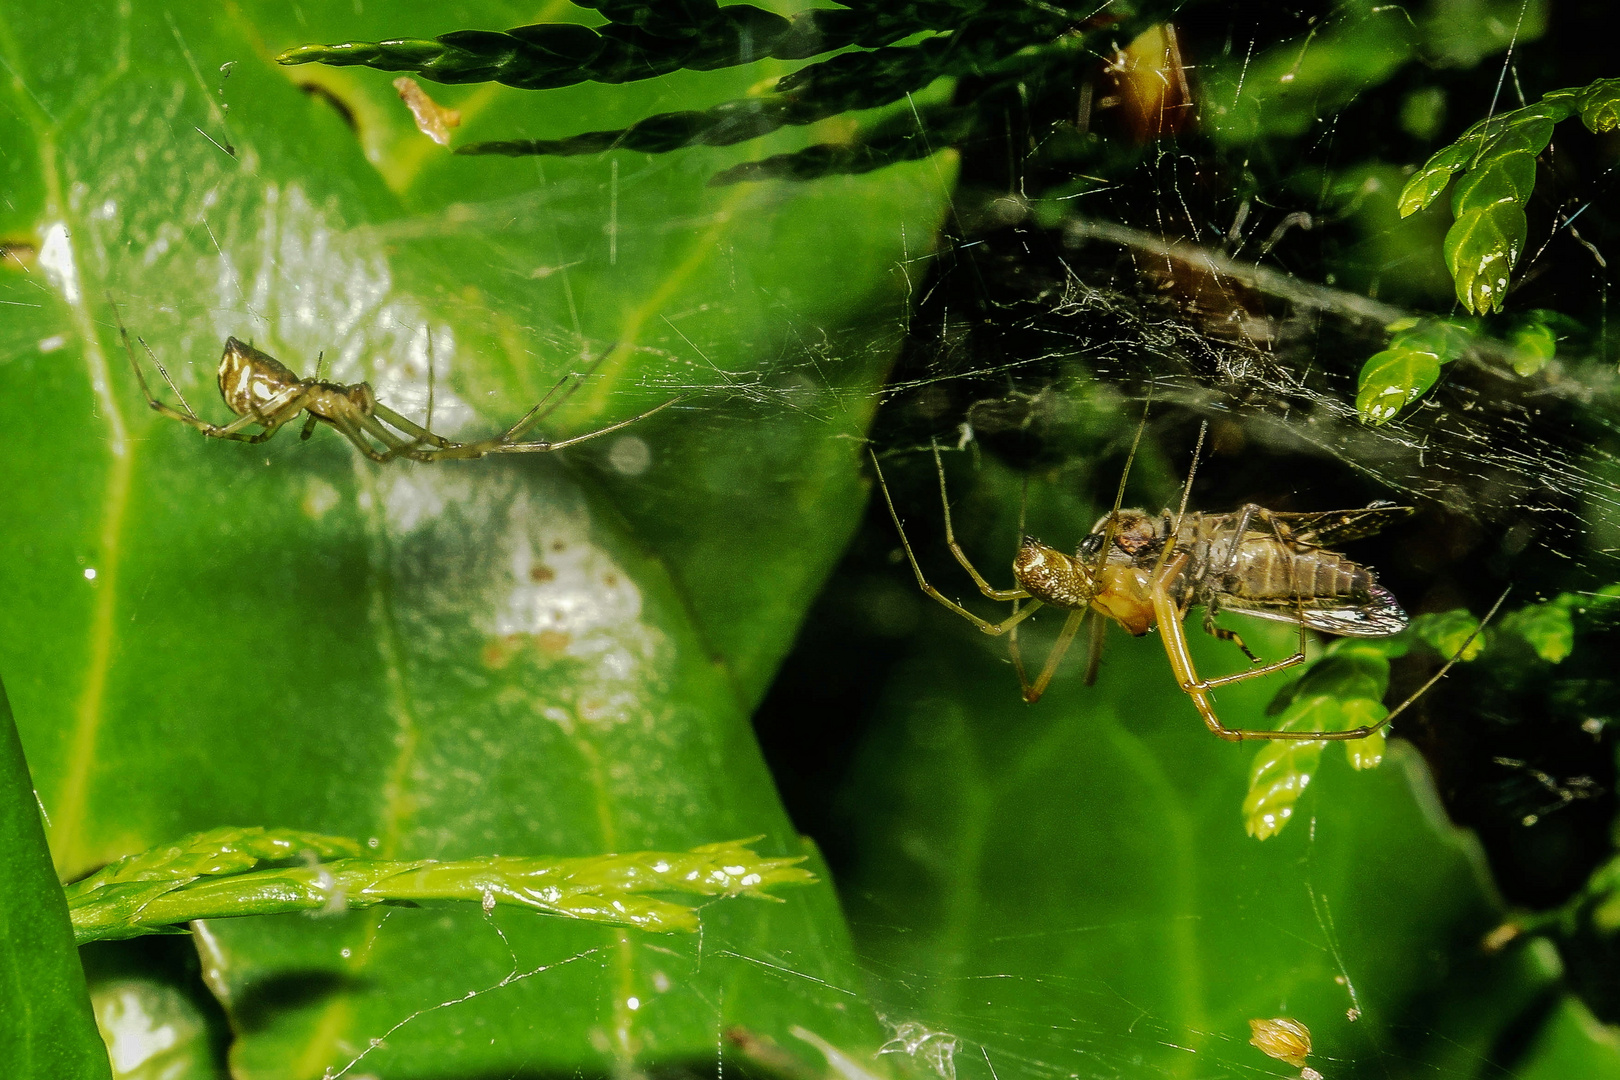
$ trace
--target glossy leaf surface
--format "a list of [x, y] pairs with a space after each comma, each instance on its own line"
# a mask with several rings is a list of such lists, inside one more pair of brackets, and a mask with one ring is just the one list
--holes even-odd
[[[0, 420], [7, 424], [8, 515], [0, 526], [0, 652], [47, 811], [58, 869], [70, 875], [200, 828], [265, 825], [360, 837], [376, 859], [459, 858], [672, 849], [760, 834], [762, 854], [803, 855], [755, 747], [747, 717], [861, 511], [858, 446], [904, 310], [903, 258], [927, 254], [948, 174], [929, 163], [815, 186], [709, 190], [706, 179], [739, 155], [707, 150], [659, 161], [619, 154], [544, 165], [453, 158], [419, 134], [383, 75], [279, 70], [269, 57], [303, 39], [450, 31], [432, 4], [315, 11], [110, 4], [37, 13], [29, 30], [48, 50], [0, 37], [10, 78], [0, 131], [19, 195], [0, 208], [0, 232], [36, 253], [0, 268]], [[795, 1024], [837, 1045], [872, 1044], [877, 1027], [850, 997], [856, 970], [826, 881], [777, 904], [718, 899], [702, 907], [702, 934], [678, 941], [506, 911], [428, 909], [218, 922], [197, 937], [206, 976], [237, 1027], [231, 1066], [243, 1077], [315, 1076], [344, 1066], [397, 1077], [620, 1069], [714, 1057], [718, 1031], [739, 1024], [819, 1061], [788, 1029]], [[225, 421], [212, 370], [226, 335], [248, 338], [301, 373], [372, 383], [381, 402], [422, 420], [432, 368], [435, 429], [456, 438], [492, 433], [517, 419], [561, 377], [601, 360], [583, 389], [547, 419], [543, 435], [579, 434], [687, 392], [683, 404], [620, 434], [558, 455], [376, 468], [325, 427], [302, 443], [290, 428], [260, 447], [214, 440], [147, 409], [118, 339], [114, 303], [200, 415]], [[545, 100], [510, 90], [437, 90], [470, 130], [546, 132], [684, 106], [691, 85], [678, 77], [625, 88], [574, 87]], [[743, 93], [760, 69], [706, 74], [699, 94]], [[530, 11], [492, 3], [456, 15], [497, 25], [522, 23]]]

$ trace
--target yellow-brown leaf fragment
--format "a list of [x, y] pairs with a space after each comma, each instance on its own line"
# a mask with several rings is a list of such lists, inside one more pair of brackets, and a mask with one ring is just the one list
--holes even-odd
[[1286, 1018], [1249, 1019], [1252, 1036], [1250, 1042], [1265, 1054], [1295, 1067], [1303, 1068], [1311, 1049], [1310, 1033], [1305, 1025], [1295, 1020]]
[[430, 98], [426, 92], [411, 78], [402, 76], [394, 80], [393, 85], [401, 98], [412, 112], [416, 125], [420, 131], [441, 145], [448, 146], [450, 139], [450, 129], [461, 125], [461, 115], [459, 111], [441, 106]]

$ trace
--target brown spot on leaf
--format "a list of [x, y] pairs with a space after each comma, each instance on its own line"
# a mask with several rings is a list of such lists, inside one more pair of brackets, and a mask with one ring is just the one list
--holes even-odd
[[540, 651], [551, 656], [559, 656], [565, 654], [572, 639], [568, 633], [556, 630], [545, 630], [535, 635], [535, 644]]

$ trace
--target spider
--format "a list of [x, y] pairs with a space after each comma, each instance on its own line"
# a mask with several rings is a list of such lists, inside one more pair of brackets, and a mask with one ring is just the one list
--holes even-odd
[[[1406, 626], [1406, 616], [1390, 594], [1375, 583], [1371, 572], [1320, 545], [1367, 535], [1411, 509], [1378, 502], [1363, 510], [1283, 515], [1250, 504], [1235, 514], [1189, 514], [1186, 509], [1192, 478], [1190, 471], [1179, 510], [1154, 517], [1139, 510], [1120, 510], [1125, 486], [1123, 477], [1113, 511], [1101, 518], [1072, 557], [1026, 535], [1012, 563], [1015, 587], [997, 590], [974, 567], [955, 538], [938, 443], [933, 446], [948, 548], [987, 599], [1014, 602], [1013, 614], [998, 623], [984, 619], [939, 592], [926, 578], [909, 543], [875, 453], [870, 457], [906, 557], [923, 592], [988, 635], [1008, 634], [1012, 658], [1026, 702], [1041, 697], [1088, 611], [1116, 622], [1137, 637], [1157, 626], [1176, 681], [1214, 735], [1226, 740], [1349, 740], [1367, 738], [1385, 727], [1447, 673], [1502, 605], [1505, 591], [1461, 648], [1418, 690], [1376, 723], [1335, 731], [1254, 730], [1228, 727], [1219, 721], [1210, 690], [1274, 672], [1304, 663], [1306, 627], [1346, 636], [1375, 637], [1397, 633]], [[1290, 657], [1230, 675], [1206, 679], [1198, 676], [1188, 648], [1183, 619], [1193, 604], [1205, 606], [1205, 630], [1235, 644], [1255, 663], [1261, 663], [1234, 632], [1214, 626], [1214, 613], [1223, 607], [1299, 626], [1299, 646]], [[1044, 604], [1070, 613], [1036, 681], [1029, 682], [1017, 644], [1016, 626]], [[1106, 622], [1096, 617], [1092, 623], [1088, 686], [1094, 677]]]
[[[238, 418], [226, 425], [216, 425], [198, 417], [144, 339], [136, 337], [182, 406], [178, 409], [160, 400], [152, 391], [138, 361], [127, 329], [119, 318], [118, 323], [122, 341], [147, 402], [154, 411], [195, 428], [206, 436], [255, 444], [263, 442], [301, 414], [307, 415], [299, 438], [308, 439], [319, 422], [332, 426], [369, 459], [382, 463], [400, 457], [422, 462], [477, 458], [492, 454], [557, 451], [616, 431], [651, 416], [682, 399], [678, 396], [638, 415], [568, 439], [520, 441], [581, 385], [585, 376], [564, 376], [516, 423], [498, 436], [473, 442], [456, 443], [432, 432], [432, 380], [429, 376], [427, 426], [419, 425], [379, 402], [369, 383], [341, 384], [320, 380], [318, 359], [316, 377], [302, 378], [275, 358], [232, 336], [227, 338], [216, 375], [223, 400]], [[572, 377], [574, 383], [547, 408], [547, 404]]]

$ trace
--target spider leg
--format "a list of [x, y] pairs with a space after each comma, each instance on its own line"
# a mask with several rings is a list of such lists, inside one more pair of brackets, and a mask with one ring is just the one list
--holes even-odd
[[1017, 600], [1029, 595], [1020, 588], [1002, 590], [993, 588], [975, 568], [955, 539], [944, 471], [937, 442], [931, 442], [939, 481], [947, 544], [957, 561], [971, 576], [983, 595], [990, 599], [1000, 601]]
[[430, 443], [439, 448], [452, 447], [458, 445], [445, 438], [434, 433], [429, 428], [421, 426], [382, 404], [376, 403], [373, 407], [373, 412], [376, 418], [410, 435], [419, 443]]
[[[426, 442], [440, 448], [457, 445], [431, 431], [435, 399], [435, 367], [433, 363], [431, 328], [427, 328], [427, 336], [429, 357], [425, 422], [419, 425], [377, 401], [372, 402], [371, 413], [377, 420], [388, 424], [412, 437], [407, 445], [414, 450]], [[390, 453], [423, 460], [392, 440], [386, 440], [390, 446]]]
[[[1150, 593], [1163, 644], [1171, 667], [1183, 692], [1188, 695], [1211, 732], [1222, 739], [1235, 742], [1247, 739], [1282, 739], [1296, 741], [1314, 741], [1324, 737], [1323, 733], [1260, 731], [1227, 728], [1220, 722], [1208, 690], [1216, 685], [1262, 674], [1300, 662], [1302, 653], [1267, 669], [1242, 672], [1239, 676], [1207, 681], [1199, 679], [1191, 657], [1179, 611], [1168, 591], [1168, 584], [1184, 567], [1188, 557], [1185, 551], [1172, 558], [1155, 577]], [[1359, 735], [1343, 732], [1325, 737], [1350, 738], [1365, 737], [1373, 732], [1369, 730]]]
[[[1068, 649], [1089, 609], [1071, 610], [1067, 617], [1057, 640], [1054, 644], [1041, 671], [1032, 685], [1027, 680], [1018, 651], [1013, 652], [1015, 663], [1025, 702], [1033, 704], [1041, 698], [1054, 675], [1058, 664]], [[1016, 643], [1016, 629], [1011, 640], [1012, 645]]]
[[[256, 444], [267, 440], [282, 426], [303, 410], [309, 388], [301, 383], [288, 387], [260, 408], [225, 425], [217, 425], [202, 419], [193, 411], [164, 367], [144, 340], [137, 338], [166, 382], [180, 400], [184, 410], [174, 408], [156, 397], [139, 364], [127, 329], [113, 306], [123, 344], [148, 405], [155, 412], [188, 425], [209, 437]], [[246, 428], [256, 424], [264, 429], [255, 434], [243, 434]]]
[[195, 414], [144, 340], [141, 343], [167, 383], [181, 401], [184, 411], [178, 410], [158, 399], [151, 389], [134, 351], [127, 328], [123, 324], [114, 304], [114, 312], [125, 349], [138, 382], [151, 409], [161, 414], [188, 424], [206, 433], [213, 425], [203, 420]]
[[[426, 452], [420, 449], [420, 440], [406, 440], [390, 431], [371, 413], [358, 407], [346, 410], [343, 417], [347, 427], [346, 434], [352, 433], [351, 442], [369, 447], [368, 456], [377, 461], [387, 461], [399, 457], [406, 457], [415, 460], [428, 460], [420, 455]], [[370, 435], [385, 446], [387, 450], [379, 452], [354, 436], [359, 436], [362, 432]]]
[[[1000, 623], [992, 623], [969, 611], [957, 603], [947, 598], [928, 582], [915, 557], [890, 495], [875, 454], [869, 450], [879, 484], [889, 511], [902, 543], [902, 547], [922, 591], [952, 612], [971, 622], [983, 632], [993, 636], [1006, 633], [1042, 606], [1041, 602], [1031, 599], [1029, 606], [1022, 608]], [[1029, 595], [1019, 589], [1013, 599], [1024, 599]]]
[[[184, 421], [209, 437], [254, 444], [262, 443], [271, 437], [283, 426], [304, 411], [306, 399], [313, 389], [301, 383], [286, 388], [262, 406], [224, 426], [211, 424], [196, 417], [181, 415], [158, 402], [152, 403], [155, 410]], [[245, 429], [256, 424], [262, 426], [262, 431], [246, 435]]]
[[[535, 405], [496, 441], [509, 443], [518, 440], [531, 429], [541, 423], [568, 401], [617, 348], [617, 343], [612, 343], [591, 362], [584, 372], [565, 375], [557, 381]], [[570, 384], [555, 400], [551, 400], [565, 385]]]
[[381, 440], [391, 448], [387, 451], [379, 451], [364, 438], [369, 429], [365, 429], [357, 422], [361, 414], [357, 413], [353, 415], [342, 415], [335, 417], [321, 417], [327, 422], [368, 458], [377, 462], [388, 462], [408, 445], [390, 433], [388, 439]]
[[510, 434], [499, 437], [485, 453], [506, 453], [547, 452], [563, 449], [619, 430], [641, 421], [683, 400], [684, 394], [670, 399], [640, 414], [584, 434], [556, 441], [510, 442]]
[[1087, 665], [1083, 684], [1089, 687], [1095, 684], [1103, 651], [1108, 620], [1099, 618], [1093, 620], [1090, 628]]

